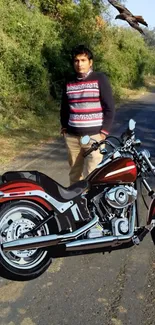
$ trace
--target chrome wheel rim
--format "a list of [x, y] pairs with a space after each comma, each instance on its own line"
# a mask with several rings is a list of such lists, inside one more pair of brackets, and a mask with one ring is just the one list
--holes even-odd
[[[15, 207], [6, 212], [0, 221], [0, 242], [3, 243], [19, 239], [21, 234], [25, 232], [25, 233], [31, 230], [37, 225], [38, 221], [42, 221], [43, 217], [40, 213], [33, 208], [22, 206], [24, 207]], [[0, 249], [1, 257], [11, 266], [20, 269], [30, 269], [36, 267], [44, 259], [48, 252], [40, 249], [19, 250], [6, 252]], [[37, 232], [37, 236], [43, 236], [49, 234], [49, 230], [47, 224], [44, 224]], [[26, 239], [32, 236], [25, 235]]]

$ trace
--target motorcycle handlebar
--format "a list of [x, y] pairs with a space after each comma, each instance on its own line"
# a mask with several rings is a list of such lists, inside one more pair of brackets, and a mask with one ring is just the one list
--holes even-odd
[[121, 137], [120, 137], [123, 143], [124, 144], [128, 138], [129, 139], [132, 138], [135, 134], [133, 130], [132, 131], [128, 128], [125, 132], [122, 133]]
[[84, 158], [88, 155], [93, 151], [95, 151], [99, 148], [100, 144], [101, 143], [95, 142], [97, 143], [93, 143], [90, 149], [88, 149], [85, 153], [84, 151], [83, 156]]
[[[93, 151], [97, 150], [102, 144], [106, 144], [110, 146], [114, 149], [116, 150], [119, 148], [108, 139], [111, 138], [112, 138], [118, 141], [120, 146], [122, 147], [126, 145], [125, 144], [126, 142], [128, 147], [132, 144], [134, 146], [140, 145], [141, 144], [140, 140], [136, 140], [135, 138], [135, 134], [134, 129], [135, 129], [135, 125], [131, 124], [121, 136], [120, 139], [115, 136], [107, 136], [105, 140], [101, 140], [100, 142], [94, 142], [90, 148], [89, 148], [87, 152], [84, 152], [83, 157], [85, 157], [91, 153]], [[128, 140], [132, 140], [132, 143], [127, 143], [127, 139]], [[135, 122], [131, 120], [131, 122]]]
[[[114, 149], [118, 148], [109, 140], [107, 139], [103, 140], [99, 141], [101, 142], [97, 142], [93, 143], [90, 149], [88, 149], [88, 151], [83, 154], [84, 159], [87, 155], [89, 155], [92, 151], [96, 151], [102, 144], [106, 144], [109, 145]], [[113, 138], [117, 139], [120, 143], [119, 139], [115, 138], [117, 137], [110, 136], [107, 138]]]

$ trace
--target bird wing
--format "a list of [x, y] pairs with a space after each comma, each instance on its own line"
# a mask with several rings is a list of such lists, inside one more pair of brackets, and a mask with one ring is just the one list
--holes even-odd
[[142, 34], [145, 35], [145, 34], [141, 28], [139, 26], [138, 22], [134, 22], [133, 20], [127, 19], [126, 20], [132, 28], [136, 29], [137, 30]]
[[131, 16], [133, 15], [126, 7], [118, 3], [117, 1], [113, 0], [108, 0], [108, 2], [116, 8], [120, 13], [124, 13]]
[[134, 16], [138, 22], [146, 26], [148, 26], [147, 22], [144, 20], [142, 16]]

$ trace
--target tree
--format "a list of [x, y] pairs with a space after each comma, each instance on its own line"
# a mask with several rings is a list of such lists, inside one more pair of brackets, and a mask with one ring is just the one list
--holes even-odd
[[146, 44], [150, 47], [153, 47], [154, 49], [155, 45], [155, 27], [151, 30], [147, 30], [149, 29], [145, 30], [145, 40]]

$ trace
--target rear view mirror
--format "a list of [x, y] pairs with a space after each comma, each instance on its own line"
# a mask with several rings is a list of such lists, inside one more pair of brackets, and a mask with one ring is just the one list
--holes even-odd
[[83, 136], [80, 140], [80, 141], [82, 145], [86, 145], [89, 144], [90, 140], [90, 138], [87, 134], [86, 136]]
[[132, 119], [130, 119], [129, 122], [129, 130], [132, 131], [135, 129], [136, 122]]

